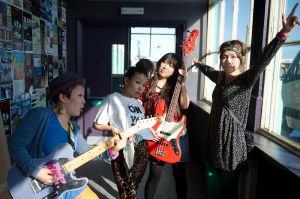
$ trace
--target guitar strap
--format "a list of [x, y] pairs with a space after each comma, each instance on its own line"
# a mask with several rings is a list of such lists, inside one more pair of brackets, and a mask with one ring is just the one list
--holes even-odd
[[75, 138], [73, 131], [74, 128], [71, 122], [69, 120], [69, 128], [68, 133], [69, 131], [69, 136], [68, 141], [71, 146], [72, 146], [73, 150], [75, 150], [75, 146], [74, 142]]

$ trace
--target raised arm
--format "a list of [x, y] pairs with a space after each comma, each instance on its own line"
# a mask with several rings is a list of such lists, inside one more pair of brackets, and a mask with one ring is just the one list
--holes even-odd
[[220, 74], [221, 76], [221, 71], [216, 70], [213, 68], [209, 66], [204, 64], [196, 58], [193, 58], [193, 62], [195, 66], [199, 68], [203, 74], [209, 78], [209, 79], [215, 83], [218, 83], [219, 82]]
[[258, 58], [256, 58], [254, 63], [249, 70], [249, 74], [248, 78], [250, 78], [249, 82], [251, 82], [255, 83], [255, 81], [270, 62], [277, 52], [278, 50], [282, 45], [285, 41], [288, 35], [296, 26], [300, 24], [299, 20], [298, 20], [297, 16], [293, 16], [298, 6], [298, 2], [293, 8], [291, 12], [285, 20], [284, 13], [282, 15], [282, 28], [281, 30], [271, 42], [264, 48], [262, 53], [260, 54]]

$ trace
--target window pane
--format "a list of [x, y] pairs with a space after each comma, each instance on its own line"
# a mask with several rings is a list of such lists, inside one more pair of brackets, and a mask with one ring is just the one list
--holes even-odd
[[211, 51], [215, 51], [214, 52], [219, 50], [220, 41], [219, 40], [220, 28], [220, 24], [221, 6], [221, 1], [216, 1], [213, 10], [214, 8], [214, 14], [212, 24], [213, 24], [213, 28], [211, 34], [213, 35], [212, 38], [213, 38], [211, 42]]
[[[282, 54], [284, 54], [286, 59], [284, 59], [285, 63], [282, 68], [283, 72], [282, 73], [282, 88], [281, 92], [282, 96], [282, 103], [283, 107], [282, 116], [282, 124], [281, 135], [299, 144], [300, 144], [300, 71], [300, 44], [299, 46], [285, 47]], [[288, 52], [295, 52], [289, 56], [288, 57]], [[295, 55], [296, 50], [294, 49], [298, 49], [297, 55]], [[289, 60], [293, 61], [289, 64]]]
[[174, 34], [175, 36], [175, 28], [151, 28], [152, 35], [153, 34]]
[[150, 35], [138, 34], [131, 34], [131, 64], [132, 66], [135, 65], [137, 61], [141, 58], [149, 58], [150, 56]]
[[112, 74], [124, 74], [124, 49], [125, 45], [123, 44], [113, 44], [112, 47]]
[[[205, 77], [205, 88], [204, 99], [210, 102], [212, 102], [212, 94], [213, 90], [215, 87], [215, 83], [212, 82], [209, 78]], [[219, 70], [219, 55], [217, 54], [213, 54], [209, 56], [209, 58], [211, 65], [209, 65], [213, 67], [217, 70]]]
[[[300, 32], [300, 28], [297, 28], [297, 27], [290, 33], [289, 34], [289, 35], [287, 39], [287, 41], [298, 40], [300, 40], [300, 36], [299, 38]], [[286, 3], [285, 9], [286, 8], [285, 12], [286, 18], [287, 16], [291, 11], [294, 5], [300, 1], [298, 0], [287, 0]], [[299, 17], [300, 15], [300, 10], [298, 5], [298, 8], [295, 13], [294, 15]]]
[[152, 35], [151, 40], [151, 51], [150, 60], [152, 60], [154, 62], [158, 61], [164, 54], [171, 52], [175, 53], [176, 38], [175, 35]]
[[149, 35], [150, 31], [150, 28], [148, 27], [132, 27], [131, 29], [131, 33], [148, 33]]
[[232, 28], [233, 12], [233, 0], [226, 0], [225, 3], [225, 16], [224, 33], [224, 41], [227, 41], [232, 39], [231, 36], [232, 32]]
[[[176, 44], [176, 36], [175, 34], [176, 28], [171, 28], [167, 27], [161, 28], [155, 28], [151, 27], [147, 28], [142, 28], [135, 27], [135, 29], [139, 29], [139, 33], [140, 31], [141, 33], [143, 29], [149, 30], [149, 32], [144, 34], [140, 33], [139, 34], [133, 33], [131, 33], [131, 66], [135, 65], [139, 59], [143, 58], [147, 58], [154, 62], [154, 63], [165, 54], [169, 52], [175, 52]], [[137, 32], [136, 30], [133, 32]]]
[[250, 18], [250, 12], [251, 4], [251, 0], [240, 0], [239, 3], [238, 16], [237, 33], [237, 39], [245, 43], [247, 42], [247, 34], [249, 26]]

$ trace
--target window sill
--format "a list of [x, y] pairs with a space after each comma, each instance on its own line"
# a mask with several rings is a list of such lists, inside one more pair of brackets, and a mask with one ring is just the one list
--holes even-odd
[[203, 100], [198, 101], [200, 100], [196, 101], [192, 101], [197, 105], [203, 110], [209, 114], [211, 110], [211, 104], [208, 104], [210, 103]]
[[[300, 177], [300, 157], [294, 154], [281, 146], [270, 139], [258, 133], [253, 133], [254, 138], [255, 146], [270, 157], [293, 173], [297, 176]], [[209, 114], [211, 109], [211, 107], [207, 102], [203, 101], [195, 101], [193, 102], [203, 110]]]
[[253, 133], [254, 138], [255, 146], [265, 153], [276, 161], [283, 166], [299, 177], [300, 177], [300, 157], [292, 153], [286, 149], [279, 145], [262, 135], [257, 133]]

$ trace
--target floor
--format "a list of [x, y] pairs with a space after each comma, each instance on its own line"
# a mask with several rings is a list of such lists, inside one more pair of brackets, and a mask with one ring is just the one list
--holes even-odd
[[[117, 188], [114, 182], [113, 176], [110, 165], [110, 162], [106, 160], [99, 160], [101, 161], [90, 162], [78, 169], [78, 174], [82, 176], [87, 176], [89, 179], [89, 184], [92, 189], [99, 195], [101, 199], [110, 199], [119, 198]], [[204, 193], [201, 174], [200, 169], [192, 160], [187, 165], [188, 196], [187, 198], [192, 199], [205, 198]], [[159, 187], [155, 196], [155, 199], [175, 199], [176, 197], [175, 187], [174, 180], [172, 174], [172, 169], [171, 165], [166, 165], [163, 173], [162, 177], [158, 186]], [[148, 174], [149, 164], [147, 170], [139, 187], [138, 192], [138, 198], [143, 199], [143, 196], [145, 184]]]

